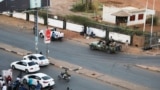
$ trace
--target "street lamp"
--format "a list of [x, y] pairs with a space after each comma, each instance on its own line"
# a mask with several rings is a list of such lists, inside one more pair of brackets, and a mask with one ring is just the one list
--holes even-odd
[[145, 10], [144, 23], [143, 30], [143, 34], [145, 31], [146, 22], [147, 12], [148, 4], [148, 0], [146, 0], [146, 5]]
[[[152, 43], [152, 39], [153, 29], [153, 25], [154, 15], [152, 13], [152, 18], [151, 25], [150, 38], [150, 47]], [[154, 9], [155, 7], [155, 0], [153, 2], [153, 10], [156, 10]]]

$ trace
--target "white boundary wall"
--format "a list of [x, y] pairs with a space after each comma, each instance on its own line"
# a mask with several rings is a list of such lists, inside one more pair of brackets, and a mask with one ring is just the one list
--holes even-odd
[[13, 13], [13, 17], [21, 19], [26, 20], [26, 13], [21, 13], [15, 12], [17, 13]]
[[34, 21], [34, 15], [30, 14], [29, 17], [29, 21], [35, 22]]
[[63, 21], [54, 19], [48, 18], [48, 25], [60, 28], [63, 28]]
[[44, 19], [40, 17], [38, 17], [38, 23], [43, 24], [44, 24]]
[[[38, 23], [43, 24], [44, 24], [44, 19], [40, 17], [38, 17]], [[34, 15], [30, 14], [29, 17], [29, 21], [35, 22], [34, 21]]]
[[105, 38], [106, 36], [106, 30], [99, 29], [91, 27], [89, 28], [93, 30], [92, 31], [96, 34], [97, 37]]
[[83, 26], [81, 25], [71, 23], [67, 22], [66, 25], [66, 29], [71, 31], [82, 32], [83, 30]]
[[[121, 34], [113, 32], [109, 32], [109, 38], [112, 36], [113, 39], [120, 42], [125, 43], [128, 39], [129, 45], [131, 42], [131, 36], [123, 34]], [[72, 23], [66, 22], [66, 29], [72, 31], [78, 32], [82, 32], [83, 30], [83, 25], [76, 24]], [[54, 19], [48, 18], [48, 21], [49, 25], [54, 27], [63, 28], [63, 21]], [[97, 37], [104, 38], [106, 37], [106, 31], [104, 30], [91, 27], [89, 28], [93, 30], [92, 31], [96, 34]], [[13, 13], [13, 17], [23, 19], [25, 20], [26, 18], [26, 14], [24, 13]], [[39, 17], [38, 18], [38, 23], [44, 24], [44, 19]], [[29, 20], [33, 22], [34, 22], [34, 15], [31, 15], [30, 13]], [[6, 12], [2, 14], [6, 15], [10, 15]]]
[[128, 40], [128, 43], [131, 44], [131, 36], [127, 35], [114, 32], [109, 32], [109, 38], [113, 37], [112, 38], [113, 40], [118, 41], [124, 43]]

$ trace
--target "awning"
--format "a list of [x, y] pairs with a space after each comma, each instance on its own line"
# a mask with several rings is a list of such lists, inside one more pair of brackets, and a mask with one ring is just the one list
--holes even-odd
[[111, 14], [111, 15], [121, 17], [125, 17], [133, 15], [132, 14], [125, 10], [121, 10], [119, 11]]

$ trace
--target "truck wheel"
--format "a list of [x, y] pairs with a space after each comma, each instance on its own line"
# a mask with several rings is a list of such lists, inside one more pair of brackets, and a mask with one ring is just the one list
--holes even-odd
[[15, 68], [14, 64], [12, 67], [13, 71]]

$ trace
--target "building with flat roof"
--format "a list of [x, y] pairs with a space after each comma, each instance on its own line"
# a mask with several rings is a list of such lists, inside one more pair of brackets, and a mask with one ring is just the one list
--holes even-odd
[[144, 24], [146, 20], [149, 15], [155, 15], [155, 10], [147, 9], [140, 9], [133, 7], [125, 7], [121, 8], [115, 7], [109, 7], [103, 6], [103, 9], [102, 20], [106, 22], [112, 23], [118, 25], [130, 26], [133, 25]]

